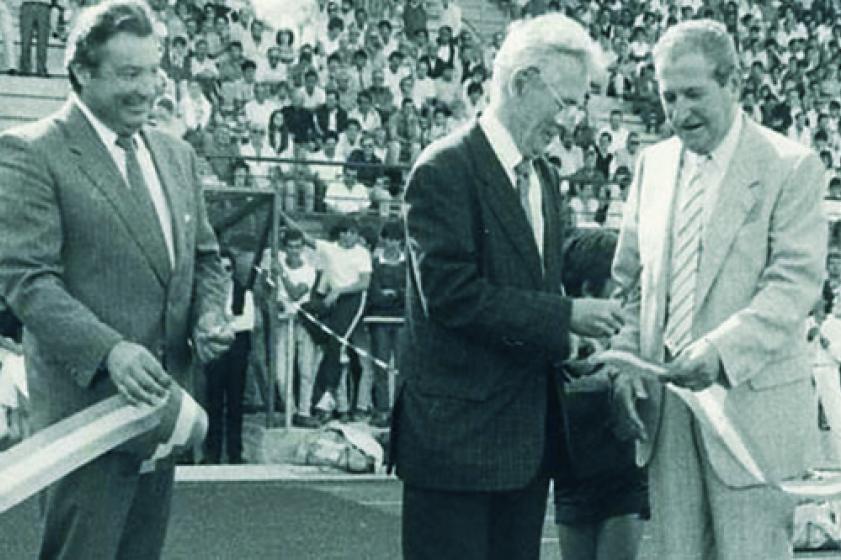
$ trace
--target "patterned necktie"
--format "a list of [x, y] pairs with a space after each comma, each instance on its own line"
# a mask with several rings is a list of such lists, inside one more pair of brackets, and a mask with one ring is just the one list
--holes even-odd
[[524, 212], [530, 226], [534, 229], [534, 223], [529, 200], [530, 180], [532, 161], [526, 157], [514, 167], [516, 182], [516, 187], [519, 197], [521, 206]]
[[671, 354], [676, 355], [692, 341], [691, 330], [695, 304], [694, 300], [699, 259], [703, 216], [704, 185], [702, 180], [703, 166], [708, 160], [699, 158], [693, 172], [680, 188], [673, 227], [674, 231], [671, 258], [671, 271], [668, 307], [668, 319], [665, 331], [665, 343]]
[[163, 232], [162, 225], [140, 166], [133, 138], [129, 135], [118, 135], [116, 143], [125, 153], [126, 175], [130, 193], [138, 207], [138, 218], [146, 221], [147, 229], [160, 245], [158, 249], [171, 261]]

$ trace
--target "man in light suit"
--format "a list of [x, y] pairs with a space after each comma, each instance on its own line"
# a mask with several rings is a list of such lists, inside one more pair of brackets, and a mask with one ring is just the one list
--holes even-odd
[[618, 327], [618, 306], [604, 300], [568, 299], [561, 292], [561, 248], [565, 226], [557, 177], [542, 155], [568, 105], [583, 98], [596, 65], [596, 48], [584, 29], [566, 17], [555, 14], [513, 24], [496, 58], [490, 105], [482, 117], [426, 148], [411, 173], [406, 196], [409, 277], [405, 337], [399, 365], [402, 383], [393, 412], [392, 459], [403, 482], [403, 551], [405, 559], [512, 560], [538, 559], [549, 480], [560, 465], [561, 428], [556, 370], [568, 355], [568, 333], [611, 335]]
[[[47, 118], [0, 135], [0, 292], [24, 325], [24, 346], [34, 428], [38, 430], [118, 392], [130, 403], [154, 404], [167, 397], [172, 381], [188, 386], [193, 348], [204, 362], [221, 353], [232, 340], [224, 315], [226, 279], [221, 266], [217, 242], [206, 218], [193, 150], [182, 141], [144, 127], [154, 99], [160, 53], [147, 6], [138, 0], [107, 1], [82, 12], [67, 47], [67, 67], [73, 91], [65, 108]], [[158, 558], [164, 543], [174, 471], [172, 463], [140, 476], [141, 457], [125, 451], [112, 451], [77, 470], [48, 489], [42, 498], [44, 528], [40, 558]]]
[[[821, 163], [811, 151], [747, 119], [739, 109], [740, 73], [737, 54], [724, 26], [709, 19], [681, 23], [669, 29], [655, 46], [654, 57], [662, 104], [676, 136], [647, 148], [640, 157], [625, 212], [613, 274], [626, 292], [625, 322], [612, 347], [631, 351], [650, 361], [668, 363], [666, 381], [697, 392], [716, 383], [726, 389], [724, 408], [772, 481], [800, 474], [806, 469], [815, 442], [817, 417], [802, 323], [821, 291], [827, 227], [821, 208]], [[615, 401], [627, 415], [620, 428], [639, 437], [638, 460], [650, 465], [654, 557], [662, 559], [778, 559], [791, 557], [793, 499], [751, 477], [714, 436], [700, 426], [680, 399], [658, 382], [644, 382], [621, 373], [615, 382]]]

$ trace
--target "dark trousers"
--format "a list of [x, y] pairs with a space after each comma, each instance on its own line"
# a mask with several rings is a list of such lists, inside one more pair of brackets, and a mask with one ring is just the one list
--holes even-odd
[[[354, 293], [340, 296], [336, 301], [328, 316], [324, 320], [325, 324], [333, 331], [344, 337], [349, 339], [361, 321], [361, 309], [364, 304], [362, 293]], [[324, 345], [324, 354], [317, 373], [316, 382], [318, 389], [328, 392], [335, 397], [341, 379], [342, 369], [341, 359], [342, 343], [332, 335]]]
[[[375, 358], [384, 362], [388, 363], [393, 354], [397, 359], [398, 341], [402, 326], [395, 324], [371, 324], [369, 328], [371, 336], [371, 351]], [[373, 398], [375, 410], [379, 412], [389, 412], [390, 406], [388, 369], [375, 365], [373, 379]]]
[[44, 560], [112, 559], [129, 560], [148, 560], [160, 558], [166, 535], [174, 475], [174, 467], [162, 467], [151, 473], [139, 475], [140, 461], [131, 454], [111, 452], [68, 474], [41, 494], [43, 532], [39, 559]]
[[411, 560], [539, 560], [549, 484], [549, 477], [542, 472], [524, 488], [510, 491], [488, 492], [467, 492], [439, 491], [404, 485], [402, 507], [403, 559]]
[[208, 462], [219, 462], [221, 457], [223, 429], [226, 437], [228, 460], [232, 461], [242, 459], [242, 436], [243, 400], [246, 372], [251, 343], [249, 332], [238, 332], [229, 350], [224, 354], [205, 366], [207, 381], [208, 430], [205, 445]]
[[21, 46], [21, 53], [19, 69], [22, 73], [31, 73], [31, 48], [33, 37], [33, 28], [37, 28], [36, 62], [38, 74], [47, 74], [47, 52], [50, 29], [50, 15], [51, 9], [50, 5], [36, 2], [25, 2], [21, 5], [20, 12]]

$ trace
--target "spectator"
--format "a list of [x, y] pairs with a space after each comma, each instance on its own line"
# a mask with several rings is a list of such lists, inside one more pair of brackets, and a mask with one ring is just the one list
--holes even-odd
[[423, 144], [426, 145], [447, 135], [451, 131], [450, 124], [447, 118], [446, 112], [442, 107], [434, 109], [431, 123]]
[[628, 171], [636, 169], [636, 161], [639, 155], [640, 138], [638, 132], [631, 132], [627, 135], [626, 145], [615, 153], [611, 164], [610, 175], [615, 174], [620, 167], [625, 167]]
[[357, 107], [349, 113], [348, 118], [356, 120], [363, 131], [371, 131], [381, 126], [382, 122], [379, 112], [372, 107], [372, 103], [371, 94], [366, 91], [361, 91], [357, 97]]
[[453, 105], [456, 101], [461, 101], [461, 90], [460, 83], [455, 79], [453, 66], [444, 66], [440, 75], [436, 80], [435, 85], [436, 85], [435, 96], [438, 102], [451, 109]]
[[324, 200], [328, 186], [332, 183], [341, 180], [342, 174], [342, 170], [345, 160], [337, 149], [338, 137], [334, 131], [328, 131], [323, 138], [321, 144], [321, 150], [313, 157], [319, 159], [318, 163], [310, 165], [315, 184], [316, 211], [323, 211], [324, 209], [320, 207]]
[[[347, 162], [352, 165], [357, 169], [357, 177], [359, 181], [369, 188], [373, 188], [377, 179], [382, 173], [382, 164], [385, 158], [376, 154], [375, 137], [376, 133], [363, 133], [360, 143], [360, 148], [355, 150], [348, 155]], [[383, 143], [385, 140], [385, 131], [381, 128], [377, 131], [382, 131], [382, 135]], [[383, 146], [386, 150], [388, 146]]]
[[158, 129], [168, 133], [178, 138], [182, 138], [187, 130], [185, 124], [180, 118], [176, 116], [175, 104], [171, 97], [167, 96], [157, 98], [152, 111], [152, 118], [154, 122], [154, 126]]
[[265, 24], [260, 20], [254, 19], [250, 22], [249, 33], [243, 33], [241, 39], [243, 49], [243, 53], [246, 58], [256, 61], [265, 60], [268, 55], [268, 50], [273, 46], [270, 40], [265, 40]]
[[623, 113], [621, 109], [615, 108], [610, 111], [610, 113], [608, 125], [599, 130], [599, 134], [606, 131], [610, 133], [611, 137], [611, 142], [608, 151], [613, 154], [626, 146], [629, 133], [628, 128], [623, 125]]
[[274, 165], [265, 158], [274, 156], [272, 147], [266, 144], [266, 139], [268, 119], [267, 117], [266, 125], [254, 122], [248, 123], [249, 141], [240, 147], [240, 155], [247, 159], [252, 179], [252, 186], [258, 188], [268, 188], [271, 171]]
[[407, 0], [403, 10], [403, 30], [407, 37], [415, 37], [418, 31], [426, 31], [428, 24], [428, 14], [421, 0]]
[[359, 121], [354, 118], [349, 117], [346, 130], [342, 133], [338, 135], [337, 154], [343, 161], [346, 161], [352, 152], [360, 148], [361, 132]]
[[812, 146], [812, 131], [808, 124], [808, 117], [804, 110], [795, 114], [794, 122], [788, 130], [787, 135], [789, 138], [805, 146]]
[[[19, 70], [22, 75], [31, 75], [31, 51], [34, 31], [37, 30], [36, 47], [36, 75], [42, 77], [48, 77], [47, 60], [47, 51], [50, 34], [50, 20], [51, 0], [25, 0], [20, 6], [19, 17], [20, 29], [21, 51]], [[9, 43], [6, 33], [7, 29], [3, 29], [4, 42]]]
[[253, 187], [253, 179], [251, 175], [250, 166], [246, 161], [240, 158], [236, 158], [232, 164], [232, 178], [230, 186], [237, 188], [247, 189]]
[[216, 81], [219, 76], [218, 68], [215, 62], [209, 57], [208, 50], [208, 45], [206, 39], [200, 39], [195, 42], [193, 51], [189, 58], [189, 64], [193, 79], [197, 80], [201, 86], [203, 92], [208, 99], [216, 99]]
[[390, 57], [391, 54], [399, 48], [398, 41], [392, 36], [393, 27], [392, 23], [386, 19], [381, 19], [377, 25], [377, 29], [381, 45], [382, 45], [382, 54], [385, 58]]
[[188, 83], [186, 90], [186, 95], [182, 97], [179, 103], [179, 112], [187, 130], [195, 134], [199, 133], [208, 127], [213, 109], [212, 105], [203, 93], [200, 82], [194, 79]]
[[314, 69], [310, 68], [304, 73], [304, 87], [300, 90], [302, 101], [302, 107], [310, 111], [313, 111], [325, 103], [325, 90], [318, 85], [318, 74]]
[[598, 144], [596, 147], [596, 168], [606, 179], [610, 174], [610, 170], [614, 157], [610, 150], [612, 142], [611, 132], [604, 131], [599, 134]]
[[244, 112], [246, 121], [249, 125], [255, 124], [265, 129], [268, 126], [271, 115], [277, 110], [281, 108], [280, 103], [275, 100], [269, 98], [271, 91], [271, 87], [269, 83], [263, 82], [258, 82], [253, 86], [254, 98], [244, 104]]
[[467, 114], [471, 117], [479, 116], [486, 106], [486, 99], [484, 90], [481, 83], [472, 82], [468, 82], [466, 91], [467, 95], [463, 102]]
[[352, 55], [352, 65], [348, 70], [351, 80], [352, 87], [358, 91], [362, 91], [368, 89], [373, 84], [372, 79], [372, 67], [369, 63], [369, 56], [366, 50], [360, 48]]
[[573, 134], [564, 127], [559, 127], [559, 132], [557, 138], [553, 140], [547, 149], [547, 154], [557, 157], [560, 161], [559, 176], [566, 177], [572, 175], [584, 166], [584, 154], [582, 148], [574, 143], [574, 139]]
[[[310, 296], [316, 284], [317, 274], [315, 267], [303, 257], [304, 239], [300, 231], [292, 229], [287, 231], [284, 236], [284, 250], [279, 252], [276, 262], [277, 293], [278, 311], [282, 318], [277, 334], [277, 378], [280, 395], [285, 399], [287, 394], [286, 382], [292, 378], [295, 367], [291, 370], [287, 370], [287, 364], [296, 364], [298, 375], [298, 390], [297, 409], [292, 418], [293, 425], [299, 427], [314, 428], [319, 426], [319, 422], [311, 416], [311, 407], [316, 373], [322, 352], [300, 320], [295, 320], [298, 307], [310, 301]], [[292, 321], [292, 340], [290, 345], [289, 331], [286, 320]], [[291, 361], [288, 355], [290, 348], [294, 354]], [[286, 403], [291, 408], [294, 403]]]
[[232, 82], [242, 77], [243, 71], [242, 66], [246, 59], [244, 58], [242, 44], [238, 41], [232, 41], [227, 44], [227, 48], [225, 52], [216, 57], [216, 63], [219, 74], [219, 80], [223, 82]]
[[215, 59], [228, 51], [231, 40], [230, 22], [226, 15], [218, 15], [213, 18], [213, 23], [212, 28], [205, 33], [205, 40], [207, 41], [210, 57]]
[[293, 45], [295, 37], [293, 31], [287, 28], [280, 28], [276, 34], [276, 44], [278, 49], [281, 62], [287, 65], [293, 64], [295, 54], [295, 50]]
[[390, 89], [395, 106], [399, 106], [400, 90], [400, 82], [406, 77], [411, 76], [411, 69], [405, 67], [403, 63], [405, 56], [401, 50], [395, 50], [388, 56], [388, 63], [384, 71], [384, 85]]
[[[460, 35], [462, 26], [462, 11], [455, 1], [449, 0], [440, 0], [439, 17], [438, 19], [440, 26], [447, 26], [456, 36]], [[501, 35], [495, 43], [498, 48], [501, 43], [502, 38]]]
[[385, 75], [383, 69], [374, 69], [371, 73], [371, 77], [372, 83], [371, 87], [367, 90], [373, 102], [374, 106], [379, 113], [382, 121], [387, 121], [391, 114], [395, 110], [394, 99], [394, 95], [390, 88], [385, 85]]
[[399, 162], [405, 164], [411, 164], [420, 152], [421, 146], [421, 134], [417, 110], [411, 98], [405, 98], [401, 110], [393, 115], [389, 121], [389, 136], [391, 142], [389, 151], [393, 156], [385, 158], [387, 162]]
[[597, 185], [603, 185], [606, 181], [606, 177], [597, 166], [597, 148], [593, 145], [588, 145], [584, 150], [584, 165], [569, 178], [575, 183], [591, 183]]
[[172, 40], [165, 43], [164, 52], [161, 63], [161, 67], [166, 73], [169, 78], [178, 85], [179, 98], [183, 93], [184, 89], [183, 85], [192, 78], [192, 73], [186, 37], [180, 36], [176, 36]]
[[302, 142], [314, 134], [314, 120], [312, 111], [304, 107], [304, 97], [301, 90], [294, 90], [291, 94], [291, 104], [283, 108], [284, 120], [289, 131], [293, 136], [297, 142]]
[[256, 77], [257, 82], [267, 82], [275, 92], [278, 84], [287, 80], [288, 74], [286, 65], [281, 58], [281, 49], [277, 46], [268, 47], [266, 57], [263, 57], [255, 59], [257, 64]]
[[370, 205], [370, 196], [368, 188], [357, 180], [357, 168], [351, 164], [346, 164], [343, 171], [343, 180], [328, 183], [325, 195], [324, 202], [328, 211], [340, 214], [354, 214], [366, 210]]
[[331, 17], [328, 23], [327, 32], [321, 40], [321, 43], [324, 55], [328, 57], [339, 50], [339, 38], [344, 32], [345, 24], [344, 20], [339, 17]]
[[[376, 359], [387, 364], [393, 359], [397, 362], [398, 342], [404, 310], [406, 263], [402, 246], [403, 240], [402, 225], [396, 221], [388, 221], [383, 225], [380, 236], [382, 244], [382, 251], [374, 257], [369, 293], [367, 316], [384, 318], [388, 321], [371, 323], [369, 328], [371, 336], [373, 354]], [[382, 428], [388, 427], [390, 418], [391, 402], [389, 387], [389, 368], [377, 365], [374, 371], [373, 392], [374, 412], [370, 422], [372, 426]]]
[[212, 465], [221, 463], [223, 435], [229, 464], [243, 464], [242, 439], [243, 399], [246, 371], [251, 344], [251, 332], [254, 327], [254, 305], [252, 293], [247, 287], [252, 254], [248, 252], [236, 253], [228, 252], [222, 255], [223, 269], [232, 276], [227, 303], [227, 311], [235, 337], [233, 344], [225, 353], [204, 365], [206, 379], [208, 426], [203, 463]]
[[651, 132], [656, 133], [664, 119], [662, 113], [657, 86], [654, 77], [654, 72], [652, 64], [646, 64], [641, 68], [639, 76], [633, 88], [632, 101], [633, 111], [640, 115], [647, 132]]
[[[358, 226], [352, 218], [346, 216], [339, 220], [334, 229], [337, 233], [338, 242], [314, 240], [305, 235], [305, 242], [315, 248], [324, 270], [324, 283], [329, 290], [324, 296], [324, 303], [329, 311], [325, 321], [329, 329], [348, 340], [359, 325], [365, 306], [365, 300], [372, 269], [370, 252], [359, 244]], [[315, 407], [317, 418], [322, 421], [328, 420], [336, 410], [338, 389], [347, 372], [343, 365], [344, 346], [337, 338], [332, 337], [327, 340], [317, 375], [317, 384], [324, 390]], [[343, 419], [347, 419], [347, 411], [343, 411]]]
[[347, 127], [348, 116], [346, 111], [338, 106], [338, 93], [334, 90], [327, 90], [325, 93], [325, 103], [316, 109], [314, 114], [315, 130], [318, 135], [322, 137], [329, 131], [340, 133], [344, 131]]

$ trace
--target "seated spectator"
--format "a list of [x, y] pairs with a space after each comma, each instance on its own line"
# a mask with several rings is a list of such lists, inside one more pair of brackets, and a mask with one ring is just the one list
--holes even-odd
[[345, 22], [339, 17], [334, 16], [329, 19], [326, 33], [320, 40], [324, 55], [329, 57], [329, 56], [337, 51], [339, 47], [339, 38], [344, 32], [345, 26]]
[[302, 102], [302, 107], [310, 111], [314, 111], [325, 102], [325, 92], [318, 84], [318, 74], [314, 69], [310, 68], [304, 74], [304, 87], [300, 90]]
[[295, 50], [293, 46], [294, 42], [294, 34], [292, 30], [287, 28], [277, 29], [275, 41], [278, 49], [280, 60], [283, 64], [288, 65], [293, 63], [295, 56]]
[[246, 58], [244, 57], [242, 45], [239, 41], [233, 41], [229, 43], [225, 52], [216, 57], [216, 62], [219, 73], [219, 80], [225, 82], [232, 82], [242, 77], [242, 65]]
[[232, 167], [232, 180], [230, 185], [235, 188], [253, 188], [253, 177], [251, 176], [250, 165], [244, 160], [240, 158], [236, 158], [233, 162]]
[[414, 37], [418, 31], [426, 31], [428, 24], [428, 14], [421, 0], [407, 0], [403, 10], [403, 30], [408, 37]]
[[256, 81], [264, 83], [268, 83], [274, 92], [277, 88], [278, 84], [287, 80], [288, 74], [286, 64], [282, 62], [279, 46], [272, 46], [267, 51], [266, 57], [257, 58]]
[[367, 91], [370, 95], [375, 108], [380, 113], [381, 121], [386, 122], [395, 109], [394, 96], [390, 88], [385, 85], [385, 75], [383, 69], [375, 68], [371, 73], [372, 86]]
[[237, 112], [241, 112], [247, 103], [255, 98], [255, 90], [257, 85], [256, 76], [256, 62], [247, 59], [242, 62], [242, 76], [238, 79], [232, 82], [231, 86], [232, 98]]
[[596, 216], [602, 206], [601, 201], [596, 193], [600, 188], [603, 183], [592, 183], [573, 178], [574, 193], [569, 202], [570, 209], [575, 217], [575, 226], [580, 228], [597, 227], [601, 224], [596, 223]]
[[574, 143], [573, 134], [564, 127], [559, 127], [557, 136], [549, 145], [546, 150], [547, 154], [555, 157], [559, 160], [560, 164], [558, 168], [558, 172], [561, 177], [566, 177], [573, 174], [583, 167], [583, 163], [584, 157], [582, 148]]
[[399, 46], [398, 42], [393, 35], [393, 24], [387, 19], [381, 19], [377, 25], [377, 30], [382, 48], [382, 52], [386, 59], [395, 51], [397, 50]]
[[638, 132], [630, 132], [627, 137], [626, 145], [615, 153], [611, 163], [610, 176], [614, 175], [621, 166], [633, 171], [636, 167], [636, 161], [639, 155], [640, 138]]
[[401, 110], [393, 115], [389, 121], [390, 155], [386, 159], [387, 164], [397, 162], [408, 164], [415, 160], [421, 149], [421, 133], [417, 110], [411, 98], [405, 98]]
[[208, 127], [213, 109], [212, 105], [203, 92], [200, 82], [197, 80], [193, 80], [187, 83], [186, 95], [181, 98], [178, 105], [178, 112], [181, 116], [187, 131], [197, 134], [204, 130]]
[[[372, 353], [376, 359], [388, 365], [393, 358], [397, 362], [398, 342], [403, 323], [397, 320], [402, 319], [404, 312], [406, 262], [403, 247], [403, 230], [400, 222], [391, 220], [383, 225], [380, 235], [382, 250], [374, 257], [370, 284], [368, 290], [367, 316], [389, 319], [389, 322], [372, 322], [369, 327], [372, 345]], [[382, 428], [388, 427], [391, 409], [391, 401], [389, 387], [389, 369], [377, 364], [374, 371], [373, 390], [374, 412], [370, 422], [372, 426]]]
[[451, 129], [454, 129], [470, 121], [471, 117], [467, 114], [465, 104], [459, 99], [449, 106], [450, 114], [449, 120]]
[[270, 185], [270, 175], [275, 164], [265, 159], [266, 158], [275, 157], [272, 146], [266, 144], [267, 126], [253, 122], [248, 124], [249, 138], [248, 142], [240, 147], [240, 155], [248, 162], [251, 173], [252, 181], [252, 185], [257, 188], [268, 188]]
[[646, 128], [646, 132], [655, 133], [659, 130], [659, 126], [664, 120], [662, 112], [657, 85], [654, 76], [653, 66], [649, 64], [645, 64], [641, 69], [637, 81], [635, 82], [631, 99], [634, 113], [639, 114]]
[[327, 186], [324, 199], [325, 206], [328, 211], [340, 214], [353, 214], [367, 210], [370, 205], [370, 193], [368, 188], [357, 180], [357, 168], [350, 164], [346, 164], [343, 171], [343, 181], [331, 181]]
[[609, 150], [611, 145], [612, 139], [610, 132], [605, 131], [599, 134], [598, 143], [596, 147], [596, 168], [607, 178], [610, 174], [610, 170], [613, 160], [613, 155]]
[[161, 67], [170, 79], [177, 84], [178, 88], [179, 98], [184, 89], [184, 84], [192, 78], [191, 63], [186, 38], [182, 36], [176, 36], [171, 41], [165, 42], [164, 52], [161, 62]]
[[[279, 328], [276, 335], [277, 381], [281, 397], [285, 400], [287, 392], [287, 380], [292, 380], [295, 367], [287, 371], [287, 363], [297, 364], [298, 388], [297, 408], [292, 402], [285, 405], [296, 411], [292, 418], [293, 425], [298, 427], [315, 428], [321, 424], [311, 416], [311, 408], [316, 372], [321, 359], [321, 348], [316, 345], [308, 331], [299, 320], [294, 320], [298, 307], [308, 302], [316, 284], [317, 272], [315, 268], [304, 256], [304, 238], [299, 230], [292, 229], [285, 232], [283, 243], [284, 248], [279, 253], [275, 262], [276, 271], [278, 311], [281, 319], [281, 326], [285, 327], [287, 320], [293, 320], [291, 344], [288, 328]], [[288, 357], [289, 349], [294, 353], [291, 363]]]
[[182, 138], [187, 130], [186, 126], [182, 120], [176, 115], [175, 104], [171, 97], [164, 96], [158, 98], [155, 102], [152, 113], [152, 119], [156, 128], [177, 138]]
[[461, 84], [455, 79], [453, 66], [445, 66], [442, 70], [439, 78], [437, 78], [435, 83], [436, 87], [435, 93], [435, 97], [438, 102], [451, 109], [455, 102], [461, 101]]
[[243, 49], [244, 56], [249, 59], [256, 61], [265, 60], [269, 50], [273, 45], [271, 41], [265, 38], [265, 25], [260, 19], [254, 19], [250, 21], [249, 29], [249, 33], [243, 33], [240, 39]]
[[486, 99], [484, 90], [482, 84], [474, 82], [469, 82], [466, 92], [467, 92], [467, 97], [463, 102], [465, 106], [466, 113], [471, 117], [479, 116], [486, 107]]
[[371, 131], [381, 126], [382, 122], [379, 112], [375, 110], [372, 104], [371, 94], [367, 91], [361, 91], [357, 97], [357, 107], [348, 114], [349, 119], [355, 119], [361, 127], [362, 131]]
[[310, 169], [313, 174], [315, 185], [315, 198], [316, 202], [315, 207], [315, 211], [326, 211], [323, 207], [323, 203], [328, 186], [332, 183], [341, 180], [343, 165], [346, 161], [337, 150], [338, 137], [334, 131], [328, 131], [322, 139], [321, 148], [318, 152], [311, 154], [312, 158], [320, 161], [310, 165]]
[[455, 69], [457, 58], [457, 53], [456, 44], [453, 39], [452, 30], [448, 25], [440, 25], [435, 43], [435, 55], [431, 65], [430, 77], [437, 79], [440, 78], [446, 68]]
[[609, 132], [611, 136], [611, 142], [607, 151], [613, 155], [618, 151], [626, 146], [628, 136], [630, 131], [623, 124], [623, 114], [621, 109], [611, 109], [608, 124], [599, 130], [599, 135], [603, 132]]
[[233, 166], [234, 162], [239, 156], [239, 148], [238, 144], [234, 142], [232, 132], [229, 126], [223, 123], [214, 124], [211, 134], [204, 137], [204, 143], [199, 153], [207, 159], [216, 178], [224, 183], [229, 184], [233, 184]]
[[283, 108], [284, 120], [288, 129], [292, 134], [296, 141], [303, 141], [311, 136], [315, 134], [313, 112], [303, 106], [303, 93], [299, 90], [294, 90], [291, 94], [291, 104]]
[[582, 167], [570, 176], [571, 181], [575, 183], [591, 183], [597, 185], [601, 185], [605, 183], [607, 178], [596, 165], [597, 161], [597, 150], [595, 146], [589, 144], [584, 150], [584, 162]]
[[322, 137], [329, 131], [340, 133], [344, 131], [347, 127], [348, 116], [346, 112], [338, 106], [338, 96], [336, 91], [331, 89], [325, 92], [325, 103], [314, 111], [315, 132]]
[[280, 103], [269, 97], [271, 89], [270, 83], [265, 82], [257, 82], [254, 87], [254, 98], [244, 104], [244, 112], [247, 123], [259, 125], [265, 129], [268, 126], [271, 115], [277, 110], [281, 108]]
[[416, 95], [415, 86], [415, 81], [413, 76], [407, 75], [400, 80], [400, 82], [397, 95], [394, 97], [395, 103], [395, 107], [401, 108], [405, 100], [409, 100], [412, 102], [416, 109], [421, 110], [423, 100], [420, 97]]
[[811, 147], [812, 143], [812, 131], [809, 125], [807, 115], [803, 110], [795, 115], [794, 122], [789, 128], [786, 135], [791, 139], [807, 147]]
[[[368, 188], [373, 188], [378, 177], [383, 174], [382, 165], [384, 160], [375, 154], [375, 141], [374, 134], [370, 133], [363, 133], [360, 143], [360, 148], [350, 153], [347, 159], [348, 164], [352, 166], [356, 169], [357, 173], [355, 177]], [[377, 129], [383, 131], [383, 138], [386, 132], [382, 129]]]
[[354, 88], [350, 78], [349, 72], [344, 66], [337, 71], [335, 80], [336, 84], [335, 89], [337, 93], [339, 107], [349, 114], [352, 111], [357, 107], [358, 96], [360, 92]]
[[202, 88], [203, 92], [208, 99], [215, 99], [217, 94], [216, 91], [216, 81], [219, 76], [218, 68], [215, 62], [209, 57], [208, 50], [208, 45], [206, 39], [198, 39], [195, 43], [193, 50], [188, 63], [194, 80], [198, 81]]
[[[373, 156], [382, 162], [387, 162], [389, 151], [387, 131], [384, 127], [381, 127], [376, 129], [370, 134], [373, 139]], [[371, 179], [375, 181], [376, 177]], [[363, 153], [366, 150], [362, 149]]]
[[423, 56], [418, 59], [415, 67], [414, 88], [414, 95], [416, 100], [420, 100], [419, 108], [422, 109], [427, 106], [431, 106], [434, 100], [436, 94], [435, 81], [429, 76], [430, 64], [428, 57]]
[[352, 64], [348, 71], [351, 79], [352, 87], [358, 91], [362, 91], [367, 89], [373, 85], [372, 78], [373, 69], [369, 62], [369, 57], [366, 49], [358, 49], [352, 56]]
[[445, 109], [439, 107], [434, 110], [432, 119], [424, 145], [428, 144], [445, 136], [451, 132], [450, 123], [447, 117]]
[[356, 118], [350, 117], [347, 123], [347, 127], [344, 132], [338, 135], [337, 154], [342, 161], [346, 161], [352, 152], [360, 148], [360, 144], [362, 135], [359, 122]]
[[211, 29], [207, 30], [204, 35], [208, 45], [208, 53], [211, 58], [215, 59], [220, 56], [228, 50], [231, 40], [230, 23], [226, 15], [217, 15], [212, 19], [213, 23]]

